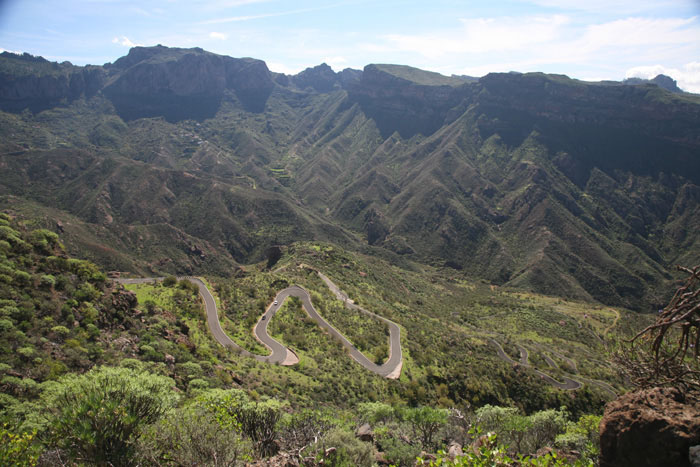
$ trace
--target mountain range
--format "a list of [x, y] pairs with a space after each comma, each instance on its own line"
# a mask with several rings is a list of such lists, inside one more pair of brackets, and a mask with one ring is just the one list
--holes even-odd
[[266, 259], [273, 247], [301, 240], [322, 241], [383, 258], [412, 269], [425, 263], [497, 285], [648, 311], [666, 303], [675, 265], [700, 263], [700, 96], [681, 92], [670, 78], [593, 83], [542, 73], [491, 73], [481, 78], [446, 76], [401, 65], [371, 64], [360, 70], [347, 69], [336, 73], [325, 63], [292, 76], [271, 72], [262, 60], [222, 56], [199, 49], [156, 47], [133, 47], [128, 55], [103, 66], [75, 66], [28, 55], [0, 53], [0, 208], [13, 210], [61, 233], [70, 251], [108, 268], [142, 274], [195, 273], [230, 275], [243, 264]]

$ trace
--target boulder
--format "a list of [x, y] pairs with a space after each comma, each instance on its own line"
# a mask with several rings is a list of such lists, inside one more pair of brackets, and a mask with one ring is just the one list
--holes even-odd
[[688, 459], [693, 467], [700, 467], [700, 444], [696, 445], [698, 446], [692, 446], [690, 447], [690, 451], [688, 454]]
[[698, 445], [690, 447], [689, 452], [689, 461], [691, 466], [694, 467], [700, 467], [700, 445]]
[[601, 446], [600, 467], [651, 466], [660, 466], [671, 465], [679, 467], [690, 466], [689, 454], [691, 446], [700, 444], [700, 403], [677, 388], [654, 388], [629, 393], [607, 404], [600, 428], [600, 442]]
[[368, 423], [365, 423], [357, 429], [355, 433], [356, 437], [362, 441], [369, 442], [373, 442], [374, 438], [372, 429]]
[[459, 457], [464, 455], [462, 448], [462, 446], [458, 443], [453, 441], [449, 444], [447, 452], [448, 457], [453, 460]]

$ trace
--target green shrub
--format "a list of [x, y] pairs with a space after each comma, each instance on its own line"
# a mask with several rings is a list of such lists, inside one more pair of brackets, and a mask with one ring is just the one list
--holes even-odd
[[565, 432], [557, 436], [555, 442], [556, 446], [579, 451], [584, 459], [596, 460], [600, 451], [599, 425], [602, 417], [597, 415], [584, 415], [576, 422], [570, 422], [567, 426]]
[[203, 375], [203, 371], [201, 367], [198, 363], [194, 362], [185, 362], [177, 365], [178, 370], [188, 378], [191, 379], [197, 378]]
[[69, 335], [70, 334], [70, 330], [66, 327], [61, 325], [58, 325], [51, 328], [51, 332], [55, 334], [60, 338], [63, 339]]
[[10, 430], [5, 423], [0, 429], [0, 465], [11, 467], [18, 467], [33, 466], [37, 464], [40, 450], [37, 442], [36, 444], [36, 431], [17, 433]]
[[31, 280], [31, 275], [28, 273], [24, 271], [18, 270], [13, 271], [14, 281], [18, 284], [22, 285], [26, 285], [30, 284]]
[[178, 281], [176, 277], [171, 275], [164, 278], [163, 282], [163, 286], [168, 287], [172, 287], [176, 285]]
[[250, 456], [251, 450], [250, 444], [244, 440], [239, 432], [221, 424], [214, 412], [201, 403], [196, 403], [181, 409], [174, 410], [146, 430], [139, 441], [136, 458], [146, 465], [194, 466], [199, 465], [238, 465], [239, 460]]
[[0, 320], [0, 332], [2, 333], [6, 333], [11, 331], [14, 329], [14, 325], [12, 321], [8, 319], [4, 318]]
[[54, 287], [56, 282], [55, 276], [51, 275], [42, 275], [40, 279], [40, 286], [46, 288], [50, 289]]
[[87, 331], [91, 339], [95, 339], [96, 338], [100, 335], [100, 331], [98, 327], [92, 323], [88, 323], [86, 327], [86, 331]]
[[372, 424], [373, 425], [379, 423], [386, 423], [395, 418], [394, 409], [392, 406], [381, 402], [367, 402], [359, 404], [358, 410], [360, 421]]
[[188, 386], [188, 392], [194, 392], [208, 389], [209, 385], [209, 383], [205, 380], [200, 378], [196, 378], [189, 381]]
[[405, 409], [403, 416], [412, 426], [415, 433], [420, 436], [420, 439], [424, 448], [433, 448], [433, 438], [439, 429], [447, 423], [448, 414], [447, 410], [423, 406], [424, 407], [411, 408]]
[[339, 428], [335, 428], [328, 432], [322, 441], [324, 451], [335, 448], [328, 458], [324, 459], [324, 465], [336, 467], [370, 467], [374, 461], [373, 448], [372, 444], [361, 441], [355, 437], [355, 434]]
[[421, 451], [420, 446], [413, 446], [400, 439], [392, 437], [381, 439], [381, 447], [384, 453], [384, 457], [393, 465], [400, 466], [414, 466], [415, 462]]
[[29, 346], [25, 346], [17, 349], [17, 353], [21, 356], [26, 359], [30, 358], [34, 355], [35, 351], [34, 347]]
[[30, 232], [29, 237], [31, 244], [41, 251], [48, 252], [50, 248], [58, 244], [59, 242], [59, 238], [57, 234], [51, 231], [44, 229], [38, 229]]
[[135, 444], [144, 426], [154, 422], [176, 403], [177, 395], [171, 390], [175, 383], [169, 378], [144, 372], [136, 372], [123, 368], [101, 367], [79, 376], [73, 375], [66, 376], [42, 394], [41, 402], [49, 417], [48, 437], [54, 446], [67, 451], [73, 458], [100, 465], [127, 465], [132, 462]]
[[73, 293], [73, 298], [81, 302], [92, 302], [97, 300], [103, 294], [95, 288], [95, 286], [88, 282], [85, 282], [78, 287]]

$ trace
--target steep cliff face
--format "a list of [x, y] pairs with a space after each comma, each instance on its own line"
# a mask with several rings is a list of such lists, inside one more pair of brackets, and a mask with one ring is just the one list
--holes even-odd
[[250, 58], [236, 59], [228, 57], [224, 57], [226, 73], [226, 87], [235, 91], [238, 99], [246, 110], [253, 112], [260, 112], [264, 111], [265, 105], [274, 87], [274, 83], [271, 74], [264, 61]]
[[484, 109], [500, 116], [522, 112], [529, 118], [535, 117], [562, 123], [603, 127], [659, 138], [687, 145], [700, 145], [700, 136], [697, 131], [700, 121], [700, 110], [696, 102], [680, 97], [673, 97], [653, 84], [634, 86], [610, 86], [582, 82], [558, 75], [547, 75], [540, 73], [492, 73], [480, 79], [478, 100]]
[[361, 105], [365, 113], [374, 119], [383, 136], [387, 137], [396, 130], [404, 137], [410, 137], [416, 134], [430, 135], [444, 124], [449, 110], [462, 101], [468, 93], [467, 86], [464, 81], [458, 78], [451, 79], [435, 73], [427, 72], [409, 67], [393, 65], [369, 65], [364, 68], [362, 76], [358, 84], [349, 88], [351, 99]]
[[100, 67], [76, 67], [67, 62], [60, 64], [46, 61], [45, 59], [27, 54], [19, 55], [6, 52], [0, 54], [2, 61], [0, 68], [0, 108], [11, 111], [20, 111], [27, 107], [34, 112], [46, 109], [65, 101], [72, 101], [84, 95], [89, 97], [97, 93], [104, 83], [105, 73]]
[[338, 75], [325, 63], [312, 68], [308, 68], [296, 75], [292, 77], [292, 82], [298, 87], [302, 89], [309, 87], [319, 92], [327, 92], [340, 88], [340, 80]]
[[90, 97], [101, 92], [111, 100], [120, 117], [126, 120], [161, 116], [171, 121], [214, 117], [228, 91], [246, 111], [262, 112], [274, 85], [271, 75], [264, 61], [247, 58], [239, 59], [210, 53], [198, 48], [184, 49], [156, 46], [132, 48], [128, 55], [102, 67], [95, 66], [77, 67], [67, 63], [60, 64], [49, 62], [40, 57], [3, 53], [0, 65], [0, 109], [15, 112], [28, 108], [33, 111], [39, 111], [64, 103], [68, 103], [83, 96]]
[[256, 112], [262, 111], [274, 85], [268, 69], [263, 61], [251, 59], [236, 59], [206, 52], [201, 49], [177, 49], [158, 46], [149, 48], [137, 47], [132, 49], [128, 56], [118, 60], [110, 69], [115, 75], [104, 89], [104, 93], [111, 99], [121, 117], [128, 120], [144, 117], [162, 116], [171, 121], [186, 119], [200, 119], [212, 117], [218, 109], [227, 89], [233, 90], [244, 109]]

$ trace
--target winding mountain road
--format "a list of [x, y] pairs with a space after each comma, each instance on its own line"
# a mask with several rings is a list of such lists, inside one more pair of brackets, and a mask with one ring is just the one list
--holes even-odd
[[[299, 298], [305, 311], [319, 326], [341, 342], [355, 361], [370, 371], [388, 379], [397, 379], [400, 375], [403, 361], [400, 340], [400, 327], [392, 321], [370, 312], [354, 304], [352, 300], [324, 275], [317, 272], [338, 299], [343, 300], [346, 307], [357, 310], [371, 317], [381, 320], [389, 326], [390, 356], [384, 364], [378, 365], [366, 358], [349, 340], [322, 317], [313, 306], [309, 293], [301, 287], [296, 285], [284, 289], [277, 294], [274, 301], [261, 316], [253, 330], [255, 337], [271, 351], [270, 355], [264, 356], [252, 353], [244, 349], [227, 336], [220, 323], [215, 299], [202, 280], [196, 277], [184, 276], [177, 279], [186, 279], [198, 286], [199, 292], [204, 300], [209, 329], [216, 341], [225, 347], [232, 349], [244, 356], [253, 358], [259, 361], [292, 366], [300, 361], [295, 353], [268, 335], [267, 326], [286, 299], [293, 296]], [[161, 276], [156, 278], [116, 279], [118, 283], [127, 284], [152, 283], [163, 279]]]
[[[563, 376], [562, 375], [563, 382], [558, 381], [549, 375], [537, 369], [530, 366], [527, 362], [527, 350], [520, 346], [518, 346], [521, 354], [521, 360], [517, 362], [507, 355], [500, 344], [495, 340], [491, 338], [488, 338], [489, 342], [496, 347], [497, 356], [503, 360], [512, 364], [518, 364], [530, 368], [544, 380], [550, 384], [560, 389], [569, 390], [575, 390], [582, 387], [582, 383], [573, 379]], [[523, 350], [525, 350], [525, 354], [523, 356]], [[524, 359], [526, 363], [522, 363]]]

